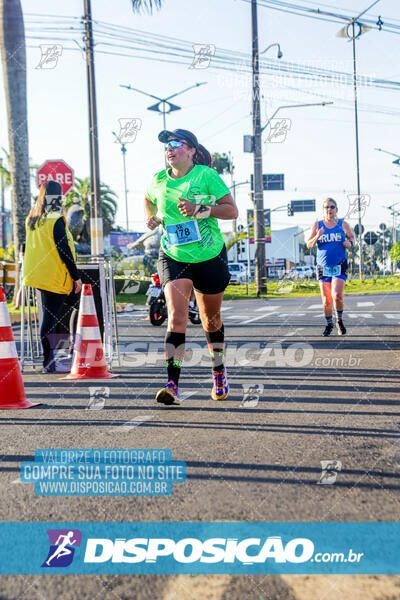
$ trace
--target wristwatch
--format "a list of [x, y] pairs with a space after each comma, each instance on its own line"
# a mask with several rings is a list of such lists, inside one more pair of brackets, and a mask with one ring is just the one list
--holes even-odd
[[195, 208], [194, 215], [198, 219], [204, 219], [209, 217], [211, 212], [211, 206], [206, 205], [202, 204], [198, 204]]

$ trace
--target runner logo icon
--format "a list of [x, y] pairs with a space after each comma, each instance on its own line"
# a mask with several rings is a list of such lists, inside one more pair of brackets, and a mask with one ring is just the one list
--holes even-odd
[[72, 563], [76, 547], [80, 546], [82, 538], [82, 531], [75, 529], [52, 529], [47, 531], [50, 543], [50, 546], [48, 554], [44, 562], [41, 566], [44, 567], [67, 567]]

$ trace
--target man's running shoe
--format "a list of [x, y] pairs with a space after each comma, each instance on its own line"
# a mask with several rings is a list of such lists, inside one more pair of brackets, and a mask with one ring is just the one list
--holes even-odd
[[325, 328], [322, 335], [325, 337], [330, 336], [334, 328], [334, 327], [333, 323], [328, 323]]
[[338, 320], [337, 323], [338, 335], [345, 335], [347, 330], [346, 329], [344, 325], [342, 320]]
[[155, 398], [156, 402], [161, 403], [167, 405], [181, 405], [182, 402], [179, 396], [178, 387], [171, 379], [165, 386], [158, 391]]
[[212, 391], [211, 396], [213, 400], [223, 400], [227, 397], [229, 390], [228, 382], [227, 379], [225, 366], [222, 371], [214, 371], [213, 376], [214, 382]]

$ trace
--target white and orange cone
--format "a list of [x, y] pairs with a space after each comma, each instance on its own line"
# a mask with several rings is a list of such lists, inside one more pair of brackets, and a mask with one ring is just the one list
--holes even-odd
[[99, 329], [97, 317], [91, 285], [84, 283], [82, 291], [78, 317], [77, 333], [74, 347], [72, 368], [70, 373], [61, 379], [90, 379], [109, 378], [118, 376], [109, 373], [107, 367]]
[[[3, 287], [0, 287], [0, 409], [19, 409], [30, 408], [42, 403], [32, 403], [26, 399], [23, 381], [11, 325], [8, 311], [6, 298]], [[21, 326], [24, 326], [22, 321]]]

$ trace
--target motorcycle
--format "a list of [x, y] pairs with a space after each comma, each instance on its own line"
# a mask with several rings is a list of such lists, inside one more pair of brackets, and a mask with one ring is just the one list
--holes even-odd
[[[167, 305], [164, 293], [162, 290], [158, 274], [152, 274], [151, 278], [153, 282], [149, 287], [146, 293], [148, 297], [146, 303], [149, 307], [149, 315], [150, 321], [153, 326], [161, 326], [167, 318], [168, 314], [167, 309]], [[193, 290], [189, 303], [189, 319], [194, 324], [200, 324], [200, 318], [196, 300]]]

